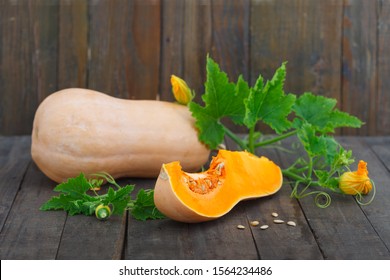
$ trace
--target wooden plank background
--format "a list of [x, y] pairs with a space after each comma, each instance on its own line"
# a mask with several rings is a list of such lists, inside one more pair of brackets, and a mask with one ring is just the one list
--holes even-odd
[[235, 81], [240, 73], [253, 84], [259, 73], [269, 79], [281, 62], [288, 61], [286, 91], [298, 94], [309, 91], [337, 99], [339, 108], [357, 116], [366, 123], [362, 129], [344, 129], [339, 132], [348, 135], [390, 135], [390, 0], [272, 0], [51, 0], [0, 0], [0, 135], [30, 134], [35, 111], [40, 102], [52, 92], [69, 87], [89, 88], [122, 98], [172, 100], [169, 80], [171, 73], [183, 77], [199, 96], [204, 90], [206, 53], [210, 54]]

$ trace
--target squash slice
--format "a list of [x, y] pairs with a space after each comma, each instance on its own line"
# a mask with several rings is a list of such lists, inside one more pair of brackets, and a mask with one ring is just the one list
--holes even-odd
[[218, 154], [212, 159], [209, 169], [203, 172], [197, 173], [190, 173], [183, 171], [179, 161], [163, 164], [155, 186], [154, 199], [156, 207], [165, 215], [173, 220], [190, 223], [201, 222], [216, 219], [228, 213], [239, 201], [267, 196], [276, 193], [281, 187], [283, 180], [282, 173], [280, 167], [266, 157], [258, 157], [247, 152], [219, 150]]

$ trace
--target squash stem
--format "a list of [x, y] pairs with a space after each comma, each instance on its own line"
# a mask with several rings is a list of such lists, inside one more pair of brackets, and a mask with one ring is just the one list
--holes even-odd
[[307, 177], [310, 178], [312, 177], [313, 167], [313, 159], [310, 155], [309, 157], [308, 172]]
[[306, 182], [307, 180], [307, 179], [287, 169], [283, 170], [282, 169], [282, 174], [287, 177], [295, 180], [298, 181], [302, 182]]
[[255, 154], [254, 135], [255, 130], [255, 126], [253, 126], [249, 128], [248, 143], [248, 151], [253, 154]]
[[298, 130], [293, 130], [289, 132], [273, 138], [268, 140], [262, 141], [254, 144], [254, 148], [268, 145], [282, 140], [296, 134]]
[[227, 126], [222, 125], [223, 128], [225, 133], [243, 150], [247, 150], [247, 146], [241, 138], [236, 135], [236, 134], [226, 127]]

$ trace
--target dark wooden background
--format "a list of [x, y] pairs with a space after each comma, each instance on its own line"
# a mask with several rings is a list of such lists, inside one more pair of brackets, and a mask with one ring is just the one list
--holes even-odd
[[71, 87], [89, 88], [123, 98], [171, 100], [170, 74], [182, 76], [199, 95], [203, 92], [206, 56], [208, 52], [235, 81], [240, 73], [253, 84], [260, 72], [268, 79], [283, 61], [288, 61], [286, 91], [298, 94], [308, 91], [338, 99], [338, 107], [359, 117], [367, 124], [362, 128], [341, 130], [341, 134], [358, 135], [390, 135], [390, 0], [186, 0], [0, 0], [0, 135], [30, 134], [35, 111], [40, 102], [51, 93], [60, 89]]

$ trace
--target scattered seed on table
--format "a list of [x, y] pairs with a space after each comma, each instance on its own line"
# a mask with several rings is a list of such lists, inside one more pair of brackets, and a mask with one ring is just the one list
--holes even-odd
[[296, 224], [294, 221], [289, 221], [288, 220], [287, 225], [292, 226], [294, 226], [295, 228]]
[[245, 229], [245, 226], [241, 225], [237, 225], [237, 228], [242, 230]]
[[259, 225], [259, 221], [253, 220], [255, 221], [251, 221], [250, 224], [252, 226], [258, 226]]
[[279, 219], [276, 219], [272, 221], [276, 224], [280, 224], [284, 223], [284, 221]]
[[263, 225], [259, 228], [263, 230], [264, 230], [268, 228], [270, 226], [266, 225]]
[[278, 213], [274, 212], [271, 214], [273, 217], [278, 217]]

